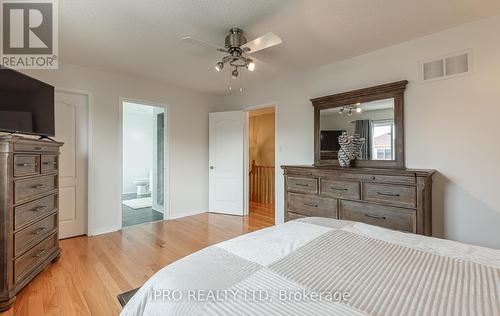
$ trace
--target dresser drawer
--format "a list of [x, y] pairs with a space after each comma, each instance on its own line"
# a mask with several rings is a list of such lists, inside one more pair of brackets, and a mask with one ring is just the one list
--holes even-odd
[[15, 260], [14, 266], [14, 270], [15, 282], [19, 281], [33, 269], [50, 256], [57, 248], [57, 235], [55, 232], [30, 250]]
[[295, 177], [288, 177], [287, 180], [287, 190], [299, 192], [312, 193], [317, 193], [318, 191], [318, 180], [317, 178]]
[[47, 173], [54, 172], [58, 170], [58, 160], [56, 155], [42, 155], [41, 158], [41, 173]]
[[416, 211], [414, 210], [402, 209], [394, 207], [377, 205], [352, 201], [340, 200], [340, 215], [341, 219], [361, 222], [397, 230], [416, 233]]
[[15, 180], [14, 185], [14, 203], [18, 203], [41, 194], [57, 189], [57, 175], [52, 175], [50, 176], [43, 176], [30, 179], [22, 180]]
[[14, 255], [17, 256], [26, 250], [29, 249], [32, 245], [36, 244], [42, 240], [48, 235], [54, 232], [58, 225], [57, 220], [57, 216], [58, 215], [54, 214], [31, 225], [19, 232], [14, 235]]
[[324, 217], [337, 218], [337, 200], [313, 195], [300, 194], [296, 193], [288, 193], [288, 211], [298, 214], [306, 216], [313, 216]]
[[360, 200], [360, 182], [330, 180], [322, 179], [320, 181], [320, 189], [321, 195], [330, 196], [330, 197], [339, 198], [351, 199]]
[[403, 186], [382, 184], [372, 183], [363, 183], [363, 200], [368, 201], [392, 204], [405, 207], [416, 207], [416, 187], [412, 186]]
[[53, 212], [57, 209], [57, 201], [58, 197], [57, 194], [52, 194], [54, 195], [47, 196], [32, 202], [21, 205], [14, 208], [14, 230], [17, 230], [21, 227], [40, 218], [44, 217], [49, 214]]
[[40, 168], [40, 155], [23, 155], [15, 154], [14, 157], [14, 164], [13, 168], [14, 172], [14, 177], [26, 176], [39, 174]]
[[14, 152], [51, 152], [58, 153], [59, 151], [59, 146], [60, 145], [47, 143], [33, 142], [27, 141], [29, 142], [20, 142], [14, 143]]

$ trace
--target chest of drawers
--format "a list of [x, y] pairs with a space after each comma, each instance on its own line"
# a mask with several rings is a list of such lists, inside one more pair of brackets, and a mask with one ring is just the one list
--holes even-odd
[[17, 293], [48, 265], [59, 257], [60, 253], [58, 241], [58, 222], [59, 218], [58, 199], [59, 151], [61, 143], [35, 140], [14, 136], [0, 136], [0, 242], [1, 246], [0, 259], [0, 311], [8, 309], [14, 301]]
[[433, 170], [418, 170], [406, 169], [400, 170], [384, 169], [296, 166], [283, 166], [285, 181], [285, 221], [308, 216], [318, 216], [357, 221], [392, 229], [426, 235], [432, 235], [432, 180]]

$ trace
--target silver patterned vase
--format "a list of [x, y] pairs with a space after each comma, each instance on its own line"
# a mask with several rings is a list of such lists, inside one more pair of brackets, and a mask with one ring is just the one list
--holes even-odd
[[350, 150], [351, 140], [348, 136], [346, 132], [343, 132], [341, 136], [339, 136], [338, 140], [340, 147], [339, 151], [338, 152], [338, 156], [339, 166], [344, 167], [350, 167], [351, 160], [349, 152]]
[[351, 136], [348, 135], [347, 132], [343, 132], [341, 136], [340, 135], [338, 139], [340, 147], [338, 154], [339, 166], [344, 167], [351, 167], [351, 161], [361, 156], [362, 147], [365, 143], [365, 139], [360, 137], [357, 133]]

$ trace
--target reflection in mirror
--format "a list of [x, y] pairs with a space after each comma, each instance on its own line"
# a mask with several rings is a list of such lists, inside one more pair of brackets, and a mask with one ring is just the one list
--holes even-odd
[[396, 137], [395, 133], [394, 116], [394, 98], [386, 99], [348, 105], [341, 107], [322, 109], [320, 111], [320, 158], [323, 160], [337, 159], [339, 147], [338, 138], [344, 131], [351, 135], [357, 134], [366, 139], [360, 154], [356, 159], [361, 160], [395, 160], [395, 141]]

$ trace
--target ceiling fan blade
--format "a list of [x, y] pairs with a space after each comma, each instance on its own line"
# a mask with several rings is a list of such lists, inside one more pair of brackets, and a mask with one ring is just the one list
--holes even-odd
[[255, 69], [256, 69], [257, 73], [259, 71], [261, 71], [269, 73], [273, 73], [277, 70], [274, 67], [267, 63], [255, 58], [253, 57], [254, 56], [250, 57], [256, 65]]
[[270, 32], [263, 35], [262, 36], [251, 41], [240, 47], [245, 51], [245, 52], [249, 54], [268, 48], [282, 43], [282, 42], [281, 38], [277, 35], [271, 32]]
[[192, 44], [208, 48], [212, 48], [222, 52], [226, 52], [226, 50], [224, 47], [208, 42], [198, 39], [191, 37], [183, 37], [182, 40], [185, 44], [186, 43]]

